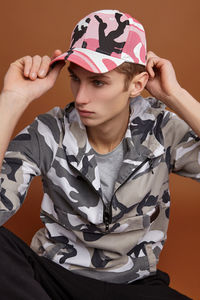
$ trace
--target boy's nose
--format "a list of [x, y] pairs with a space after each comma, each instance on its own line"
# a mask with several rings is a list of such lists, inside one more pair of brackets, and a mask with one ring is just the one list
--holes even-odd
[[87, 89], [87, 87], [86, 87], [82, 85], [83, 86], [80, 86], [77, 92], [75, 99], [76, 104], [82, 105], [83, 104], [87, 104], [89, 101], [89, 97]]

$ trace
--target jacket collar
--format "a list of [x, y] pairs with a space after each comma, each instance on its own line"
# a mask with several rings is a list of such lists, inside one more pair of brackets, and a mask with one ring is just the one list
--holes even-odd
[[161, 155], [165, 152], [163, 135], [162, 132], [162, 127], [165, 122], [163, 122], [165, 118], [165, 105], [161, 102], [153, 98], [143, 98], [141, 96], [131, 99], [131, 112], [129, 126], [127, 133], [128, 135], [130, 131], [130, 137], [132, 141], [134, 147], [139, 156], [151, 158], [157, 157]]
[[[130, 116], [130, 120], [123, 142], [125, 149], [124, 163], [130, 162], [131, 165], [137, 165], [147, 158], [152, 159], [161, 155], [165, 152], [162, 131], [162, 127], [164, 115], [164, 105], [156, 99], [150, 98], [145, 99], [140, 96], [130, 100], [130, 105], [131, 111]], [[63, 142], [63, 146], [66, 151], [68, 162], [79, 171], [91, 182], [97, 190], [100, 189], [99, 175], [96, 167], [97, 167], [94, 150], [92, 148], [88, 140], [86, 129], [80, 119], [79, 115], [74, 106], [73, 102], [66, 106], [64, 120], [65, 132]]]

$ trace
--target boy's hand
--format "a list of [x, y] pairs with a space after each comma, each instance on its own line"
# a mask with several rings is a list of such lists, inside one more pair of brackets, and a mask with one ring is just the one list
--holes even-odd
[[176, 75], [173, 67], [170, 61], [167, 60], [159, 57], [154, 53], [150, 51], [149, 51], [147, 55], [147, 71], [149, 74], [149, 80], [146, 86], [146, 88], [152, 96], [160, 100], [165, 103], [169, 108], [173, 105], [173, 101], [174, 97], [181, 89], [181, 87], [178, 82], [176, 78]]
[[[33, 56], [35, 57], [26, 56], [17, 60], [11, 64], [5, 76], [4, 80], [4, 84], [3, 88], [2, 93], [11, 94], [19, 101], [20, 100], [24, 101], [28, 104], [35, 99], [39, 97], [50, 89], [54, 84], [64, 63], [58, 63], [52, 70], [49, 67], [51, 61], [50, 57], [46, 56], [40, 57], [39, 55]], [[54, 58], [61, 54], [61, 50], [55, 50], [53, 54], [52, 58]]]

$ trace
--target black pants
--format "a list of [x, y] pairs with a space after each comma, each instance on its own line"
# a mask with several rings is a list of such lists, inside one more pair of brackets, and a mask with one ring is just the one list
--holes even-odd
[[125, 300], [133, 299], [141, 300], [150, 299], [148, 300], [191, 299], [183, 295], [168, 287], [169, 283], [169, 277], [165, 272], [158, 271], [156, 275], [140, 280], [128, 285], [124, 284], [113, 284], [104, 282], [74, 274], [51, 261], [45, 258], [39, 256], [30, 249], [25, 243], [12, 233], [3, 227], [0, 227], [0, 300], [47, 300], [51, 299], [56, 300], [67, 299], [102, 300]]

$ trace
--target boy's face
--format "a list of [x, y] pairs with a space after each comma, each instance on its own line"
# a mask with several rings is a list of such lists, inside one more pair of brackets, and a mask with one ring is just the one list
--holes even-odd
[[70, 74], [71, 80], [71, 87], [74, 98], [76, 108], [84, 125], [89, 127], [98, 126], [108, 123], [117, 121], [122, 122], [125, 120], [126, 122], [129, 115], [129, 103], [130, 89], [124, 91], [124, 87], [125, 75], [117, 72], [115, 70], [102, 74], [96, 74], [88, 71], [75, 64], [71, 63], [68, 69]]

